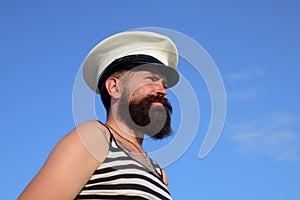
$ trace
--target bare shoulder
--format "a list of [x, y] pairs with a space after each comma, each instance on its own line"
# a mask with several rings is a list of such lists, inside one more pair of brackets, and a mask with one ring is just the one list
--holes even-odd
[[[84, 186], [96, 169], [101, 163], [105, 156], [108, 150], [108, 145], [106, 139], [106, 134], [103, 130], [99, 122], [95, 121], [88, 121], [78, 126], [71, 131], [56, 144], [49, 156], [43, 167], [26, 188], [20, 196], [19, 199], [74, 199], [75, 197]], [[100, 139], [100, 141], [92, 141], [95, 139]], [[96, 147], [92, 145], [101, 145]], [[95, 137], [91, 139], [88, 137]], [[100, 136], [96, 134], [101, 134]]]
[[168, 177], [166, 171], [163, 169], [162, 168], [163, 182], [164, 182], [167, 187], [168, 185]]
[[98, 121], [94, 120], [91, 120], [77, 126], [75, 130], [81, 142], [86, 149], [93, 157], [101, 162], [104, 160], [107, 154], [109, 145], [110, 135], [108, 130], [103, 124]]

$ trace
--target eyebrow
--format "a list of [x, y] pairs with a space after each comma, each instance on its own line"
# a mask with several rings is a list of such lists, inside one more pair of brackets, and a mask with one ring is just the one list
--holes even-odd
[[163, 75], [161, 73], [157, 72], [148, 71], [145, 75], [145, 76], [152, 75], [150, 76], [155, 76], [157, 78], [159, 79], [157, 80], [162, 79], [162, 83], [166, 89], [167, 87], [168, 89], [168, 85], [167, 78]]
[[160, 73], [159, 72], [155, 72], [149, 71], [144, 75], [151, 75], [156, 77], [160, 79], [164, 79], [162, 80], [166, 81], [166, 77]]

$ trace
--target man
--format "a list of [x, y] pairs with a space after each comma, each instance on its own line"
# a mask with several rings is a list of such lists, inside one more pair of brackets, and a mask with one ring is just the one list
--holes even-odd
[[145, 134], [155, 139], [163, 139], [172, 133], [170, 118], [172, 108], [166, 97], [168, 87], [172, 87], [178, 82], [179, 76], [176, 70], [178, 59], [178, 54], [175, 44], [166, 36], [152, 32], [140, 31], [130, 31], [114, 35], [100, 42], [88, 55], [83, 64], [83, 72], [84, 78], [89, 87], [101, 96], [102, 101], [107, 112], [107, 120], [105, 124], [92, 120], [81, 124], [65, 136], [55, 147], [41, 170], [22, 193], [18, 199], [159, 199], [172, 199], [167, 187], [168, 181], [165, 171], [160, 168], [158, 164], [149, 157], [142, 147], [143, 139]]

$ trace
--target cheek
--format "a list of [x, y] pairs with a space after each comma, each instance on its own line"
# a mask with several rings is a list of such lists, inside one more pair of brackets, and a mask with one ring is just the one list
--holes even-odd
[[132, 82], [129, 86], [128, 84], [128, 88], [132, 93], [137, 92], [142, 92], [143, 90], [148, 88], [150, 86], [147, 86], [147, 84], [139, 82]]
[[143, 85], [142, 87], [138, 87], [133, 91], [131, 91], [131, 95], [132, 93], [131, 97], [133, 98], [137, 98], [144, 97], [150, 94], [151, 94], [151, 93], [153, 90], [151, 86], [149, 85]]

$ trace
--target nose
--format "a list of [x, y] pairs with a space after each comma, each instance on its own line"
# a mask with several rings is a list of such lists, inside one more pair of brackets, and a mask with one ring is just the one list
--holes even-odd
[[155, 84], [155, 91], [157, 95], [159, 95], [166, 96], [167, 92], [167, 90], [165, 84], [162, 82], [160, 83]]

